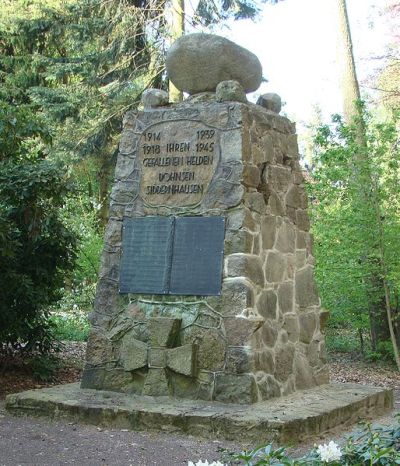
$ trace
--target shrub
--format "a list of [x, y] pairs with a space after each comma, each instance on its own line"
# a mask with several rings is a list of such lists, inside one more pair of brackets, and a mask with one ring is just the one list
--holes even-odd
[[222, 459], [223, 464], [232, 464], [250, 466], [321, 466], [325, 465], [336, 466], [392, 466], [400, 464], [400, 416], [398, 413], [396, 424], [389, 426], [373, 426], [369, 423], [364, 423], [359, 430], [348, 438], [344, 446], [340, 447], [332, 441], [325, 445], [320, 445], [301, 458], [291, 458], [284, 447], [274, 449], [272, 444], [265, 445], [248, 451], [234, 452], [223, 450]]
[[52, 328], [47, 307], [57, 300], [67, 272], [72, 270], [76, 255], [77, 237], [65, 225], [60, 216], [60, 209], [63, 205], [65, 197], [71, 194], [72, 188], [66, 179], [65, 172], [60, 166], [41, 159], [20, 161], [0, 161], [0, 271], [2, 295], [0, 302], [0, 349], [5, 350], [11, 347], [29, 352], [36, 350], [42, 353], [49, 351], [52, 345]]

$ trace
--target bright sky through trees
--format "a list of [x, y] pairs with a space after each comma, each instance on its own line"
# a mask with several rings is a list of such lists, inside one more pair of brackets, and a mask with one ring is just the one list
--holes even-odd
[[[220, 28], [215, 32], [226, 36], [255, 53], [262, 62], [264, 75], [268, 80], [256, 94], [267, 92], [277, 92], [287, 104], [283, 109], [291, 118], [299, 122], [309, 120], [313, 112], [315, 103], [321, 107], [324, 118], [328, 119], [331, 114], [343, 112], [339, 84], [339, 70], [337, 64], [336, 38], [337, 30], [335, 0], [286, 0], [274, 5], [264, 5], [262, 14], [256, 23], [249, 21], [240, 21], [230, 24], [230, 30]], [[388, 40], [384, 19], [380, 14], [385, 4], [385, 0], [347, 0], [353, 39], [358, 75], [364, 93], [370, 90], [365, 87], [367, 78], [382, 62], [372, 58], [381, 55]]]

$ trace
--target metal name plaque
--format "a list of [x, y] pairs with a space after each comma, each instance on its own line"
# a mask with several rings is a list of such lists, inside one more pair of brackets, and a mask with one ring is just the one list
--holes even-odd
[[172, 120], [154, 124], [146, 128], [141, 135], [138, 144], [138, 161], [141, 174], [140, 191], [140, 196], [147, 204], [157, 206], [188, 206], [200, 203], [213, 177], [220, 158], [220, 131], [201, 122], [190, 120]]
[[212, 217], [158, 217], [124, 218], [123, 225], [122, 250], [120, 278], [120, 293], [130, 293], [184, 295], [199, 295], [203, 296], [220, 295], [221, 291], [224, 237], [225, 233], [225, 218], [214, 216]]

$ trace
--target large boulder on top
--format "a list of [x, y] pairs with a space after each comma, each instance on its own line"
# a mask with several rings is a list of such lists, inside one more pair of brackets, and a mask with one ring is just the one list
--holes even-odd
[[214, 92], [218, 84], [222, 81], [234, 80], [239, 82], [244, 89], [246, 93], [257, 90], [261, 83], [262, 77], [262, 68], [259, 60], [253, 53], [227, 39], [216, 35], [200, 33], [195, 33], [182, 36], [171, 47], [166, 58], [166, 67], [170, 79], [179, 90], [192, 94], [209, 91]]

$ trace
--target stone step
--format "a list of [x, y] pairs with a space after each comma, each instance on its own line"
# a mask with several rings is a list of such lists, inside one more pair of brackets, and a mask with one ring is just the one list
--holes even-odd
[[214, 439], [221, 439], [258, 444], [274, 441], [280, 443], [296, 443], [321, 434], [326, 433], [339, 426], [347, 427], [363, 419], [369, 419], [386, 413], [393, 408], [393, 390], [353, 384], [328, 384], [250, 405], [229, 404], [162, 397], [141, 396], [89, 389], [81, 389], [78, 383], [8, 395], [5, 408], [11, 413], [17, 415], [25, 415], [46, 416], [58, 419], [63, 418], [73, 421], [113, 428], [121, 428], [140, 431], [157, 431], [184, 434]]

